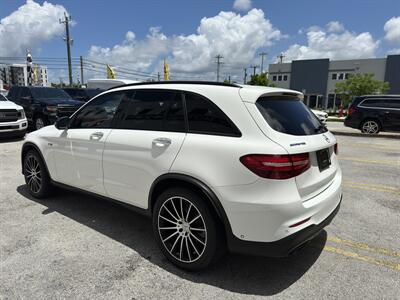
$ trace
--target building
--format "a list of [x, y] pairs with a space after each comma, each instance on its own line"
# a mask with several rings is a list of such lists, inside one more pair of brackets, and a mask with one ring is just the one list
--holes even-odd
[[389, 94], [400, 94], [400, 55], [389, 55], [385, 58], [358, 59], [350, 60], [334, 60], [324, 59], [302, 60], [293, 61], [290, 63], [278, 63], [269, 65], [269, 80], [278, 87], [294, 89], [303, 92], [305, 95], [304, 102], [310, 107], [327, 109], [340, 106], [340, 96], [335, 94], [335, 84], [340, 81], [347, 79], [350, 74], [365, 73], [369, 73], [374, 74], [374, 78], [382, 81], [389, 82], [390, 86]]
[[[0, 65], [0, 80], [2, 80], [4, 84], [8, 86], [15, 85], [28, 86], [28, 79], [27, 64], [15, 64], [7, 65], [3, 64], [5, 65]], [[32, 79], [32, 85], [41, 86], [49, 86], [48, 70], [46, 66], [34, 65], [32, 75], [31, 73]]]

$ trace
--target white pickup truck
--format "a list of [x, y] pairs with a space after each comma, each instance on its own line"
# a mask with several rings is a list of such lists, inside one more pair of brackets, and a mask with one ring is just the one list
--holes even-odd
[[22, 137], [25, 135], [28, 125], [28, 123], [24, 111], [22, 107], [10, 101], [4, 96], [0, 93], [0, 137]]

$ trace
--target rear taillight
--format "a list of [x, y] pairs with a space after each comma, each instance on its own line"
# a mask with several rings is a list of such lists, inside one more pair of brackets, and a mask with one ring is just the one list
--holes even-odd
[[356, 113], [356, 108], [352, 106], [350, 106], [348, 110], [348, 116], [351, 116], [355, 111]]
[[291, 178], [297, 176], [305, 171], [310, 168], [310, 161], [308, 153], [301, 153], [303, 154], [286, 155], [254, 154], [246, 155], [240, 158], [241, 163], [245, 166], [251, 171], [259, 176], [264, 178], [275, 179], [286, 179]]
[[339, 153], [338, 144], [337, 142], [334, 146], [334, 152], [337, 156]]

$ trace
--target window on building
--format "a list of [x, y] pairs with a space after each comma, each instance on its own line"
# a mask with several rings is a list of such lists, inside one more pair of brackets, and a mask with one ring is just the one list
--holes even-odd
[[350, 74], [349, 73], [345, 73], [345, 79], [347, 80], [348, 79]]
[[278, 77], [278, 81], [282, 81], [282, 75], [279, 75]]
[[273, 81], [277, 81], [277, 76], [275, 74], [273, 77]]
[[286, 75], [284, 75], [283, 78], [284, 81], [287, 81], [288, 80], [288, 76]]
[[343, 80], [344, 79], [344, 75], [345, 74], [341, 73], [339, 75], [339, 80]]
[[332, 73], [332, 80], [337, 80], [337, 73]]

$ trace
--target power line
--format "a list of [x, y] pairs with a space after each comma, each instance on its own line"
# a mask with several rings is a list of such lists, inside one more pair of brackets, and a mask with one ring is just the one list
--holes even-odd
[[64, 20], [59, 19], [60, 24], [65, 24], [66, 36], [65, 41], [67, 45], [68, 64], [69, 78], [69, 83], [71, 87], [73, 83], [72, 80], [72, 75], [71, 56], [71, 49], [72, 41], [70, 37], [69, 28], [69, 23], [71, 20], [71, 16], [67, 16], [66, 12], [64, 12]]

